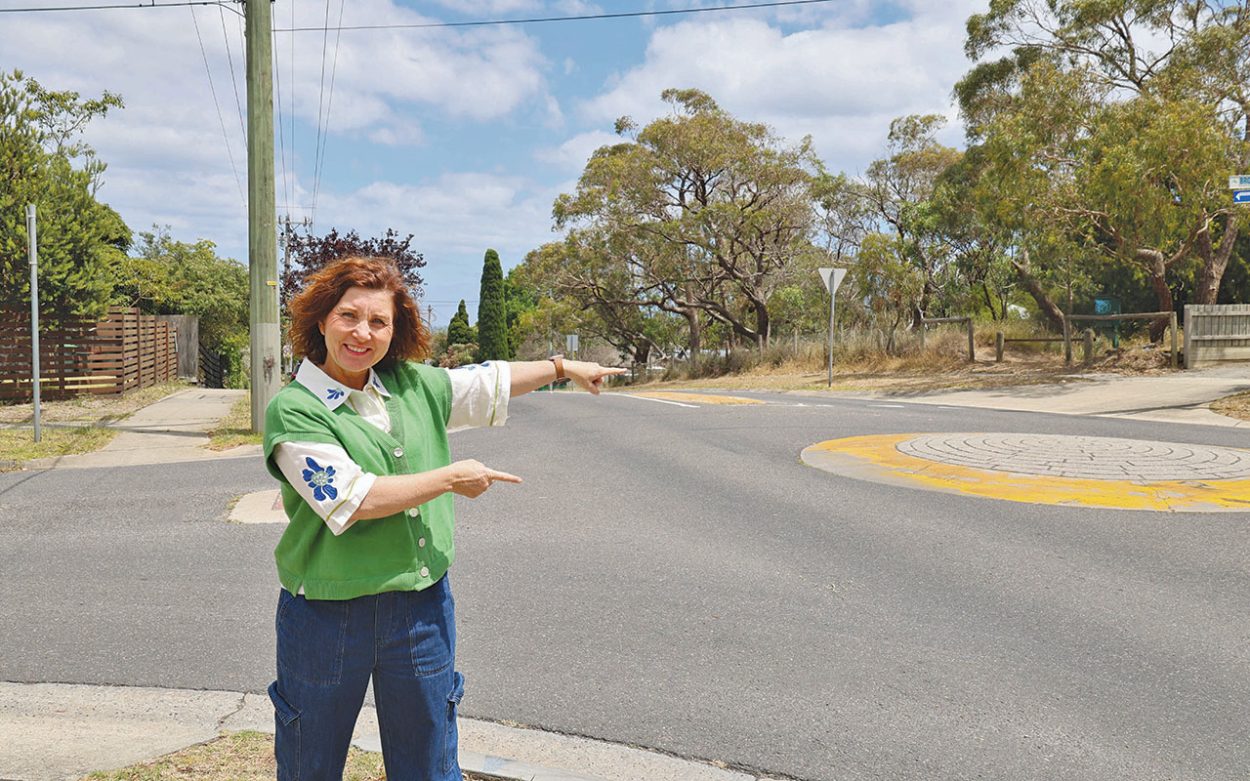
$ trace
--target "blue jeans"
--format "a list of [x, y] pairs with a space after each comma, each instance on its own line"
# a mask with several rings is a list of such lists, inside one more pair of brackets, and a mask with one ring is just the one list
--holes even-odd
[[341, 781], [354, 726], [372, 676], [387, 781], [461, 781], [458, 763], [456, 713], [463, 691], [463, 678], [453, 667], [455, 647], [454, 604], [447, 576], [437, 583], [421, 592], [390, 592], [341, 601], [311, 600], [281, 590], [277, 611], [277, 679], [268, 689], [275, 708], [278, 781]]

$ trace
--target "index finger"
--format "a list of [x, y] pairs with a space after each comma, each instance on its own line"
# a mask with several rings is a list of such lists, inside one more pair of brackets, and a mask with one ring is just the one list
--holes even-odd
[[508, 473], [490, 469], [488, 469], [488, 477], [492, 482], [497, 481], [507, 482], [519, 484], [523, 482], [522, 478]]

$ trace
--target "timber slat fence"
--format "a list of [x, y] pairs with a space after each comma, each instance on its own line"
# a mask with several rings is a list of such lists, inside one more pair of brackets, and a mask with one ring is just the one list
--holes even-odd
[[[114, 307], [99, 321], [84, 319], [66, 321], [58, 329], [40, 331], [41, 398], [51, 399], [66, 398], [81, 394], [115, 394], [175, 379], [177, 375], [176, 329], [172, 324], [139, 313], [137, 309]], [[0, 401], [25, 401], [32, 399], [30, 319], [28, 314], [0, 313]]]
[[1250, 360], [1250, 304], [1234, 305], [1185, 305], [1185, 316], [1184, 351], [1186, 368], [1193, 368], [1221, 361], [1239, 361]]

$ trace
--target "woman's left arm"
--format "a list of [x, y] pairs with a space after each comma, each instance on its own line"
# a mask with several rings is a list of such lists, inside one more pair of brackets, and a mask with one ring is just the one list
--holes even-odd
[[[511, 374], [510, 395], [515, 396], [523, 394], [552, 383], [557, 379], [556, 363], [551, 360], [538, 361], [510, 362]], [[568, 360], [562, 360], [564, 375], [582, 388], [594, 394], [598, 394], [605, 378], [625, 373], [625, 368], [604, 367], [596, 363]]]

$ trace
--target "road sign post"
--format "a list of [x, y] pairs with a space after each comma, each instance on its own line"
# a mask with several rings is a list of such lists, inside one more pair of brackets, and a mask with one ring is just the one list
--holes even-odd
[[39, 328], [38, 291], [38, 255], [36, 229], [37, 218], [35, 204], [28, 204], [26, 208], [30, 274], [31, 317], [32, 374], [33, 415], [34, 441], [38, 444], [41, 440], [41, 380]]
[[833, 343], [834, 335], [836, 290], [840, 285], [847, 271], [845, 268], [822, 267], [818, 269], [818, 273], [830, 294], [830, 307], [828, 341], [828, 378], [827, 384], [830, 389], [832, 384]]

